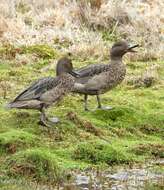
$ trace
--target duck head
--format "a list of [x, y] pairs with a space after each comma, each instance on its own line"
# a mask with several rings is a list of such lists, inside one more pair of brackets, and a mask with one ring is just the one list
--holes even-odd
[[139, 46], [138, 44], [134, 45], [130, 45], [125, 41], [118, 41], [120, 42], [116, 42], [112, 47], [110, 52], [111, 58], [112, 59], [120, 59], [124, 56], [123, 55], [129, 52], [137, 52], [133, 49]]
[[56, 75], [58, 76], [65, 73], [68, 73], [75, 77], [78, 77], [79, 76], [78, 72], [74, 71], [73, 68], [72, 61], [66, 57], [64, 57], [58, 60], [60, 61], [57, 62], [56, 71]]

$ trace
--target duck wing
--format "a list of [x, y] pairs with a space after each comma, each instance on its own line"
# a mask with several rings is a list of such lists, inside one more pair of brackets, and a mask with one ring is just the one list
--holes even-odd
[[56, 78], [50, 77], [44, 77], [46, 78], [42, 78], [33, 83], [33, 84], [22, 92], [15, 98], [13, 102], [17, 101], [21, 101], [30, 100], [39, 99], [41, 96], [43, 94], [49, 90], [50, 90], [55, 87], [60, 83], [59, 77], [54, 77]]
[[79, 74], [79, 78], [77, 78], [76, 82], [82, 83], [86, 83], [89, 79], [95, 75], [97, 75], [103, 72], [105, 72], [109, 70], [110, 69], [110, 65], [108, 64], [95, 64], [91, 65], [81, 68], [78, 70], [77, 71]]

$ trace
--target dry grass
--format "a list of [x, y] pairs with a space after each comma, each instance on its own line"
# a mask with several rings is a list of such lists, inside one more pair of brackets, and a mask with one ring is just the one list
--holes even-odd
[[159, 77], [158, 70], [161, 69], [162, 69], [160, 65], [156, 64], [154, 64], [150, 66], [145, 67], [147, 68], [139, 74], [138, 75], [134, 75], [134, 73], [133, 73], [130, 75], [126, 77], [125, 82], [126, 84], [131, 85], [136, 88], [141, 87], [148, 87], [152, 86], [156, 84], [161, 85], [163, 85], [163, 79]]
[[142, 45], [143, 49], [142, 54], [137, 57], [132, 57], [133, 60], [146, 60], [162, 58], [164, 50], [162, 45], [164, 40], [163, 37], [163, 30], [164, 18], [161, 13], [164, 7], [164, 4], [162, 0], [146, 1], [132, 1], [126, 0], [122, 1], [114, 0], [92, 0], [87, 1], [83, 0], [77, 0], [73, 1], [69, 0], [49, 0], [45, 1], [21, 0], [1, 0], [0, 5], [0, 43], [8, 42], [14, 44], [22, 45], [47, 43], [54, 45], [55, 39], [59, 39], [61, 43], [66, 41], [70, 43], [65, 47], [63, 44], [63, 52], [67, 48], [76, 55], [86, 56], [87, 57], [92, 55], [98, 57], [104, 56], [109, 53], [105, 49], [109, 47], [104, 40], [102, 32], [106, 31], [107, 36], [104, 36], [111, 41], [117, 38], [124, 38], [130, 41], [136, 41]]

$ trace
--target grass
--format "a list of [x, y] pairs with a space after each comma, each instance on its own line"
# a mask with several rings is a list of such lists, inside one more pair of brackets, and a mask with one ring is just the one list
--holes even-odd
[[37, 143], [37, 137], [34, 135], [30, 133], [26, 132], [22, 130], [18, 130], [14, 129], [6, 132], [2, 132], [0, 135], [0, 143], [2, 152], [5, 151], [8, 153], [14, 153], [16, 152], [18, 148], [23, 148], [33, 146]]
[[[67, 48], [74, 54], [84, 57], [90, 57], [94, 55], [98, 58], [105, 54], [108, 55], [108, 51], [105, 51], [109, 44], [105, 42], [114, 41], [122, 38], [137, 42], [142, 46], [143, 52], [136, 57], [132, 57], [135, 60], [149, 61], [158, 59], [159, 57], [163, 58], [163, 44], [161, 39], [163, 39], [163, 14], [159, 15], [159, 10], [162, 11], [163, 6], [163, 2], [162, 0], [150, 2], [148, 1], [141, 2], [131, 1], [132, 2], [124, 1], [121, 2], [117, 1], [104, 1], [100, 0], [84, 1], [77, 1], [69, 3], [69, 0], [63, 2], [49, 0], [45, 1], [31, 2], [31, 0], [25, 0], [23, 1], [17, 0], [11, 3], [3, 0], [0, 4], [1, 10], [0, 15], [1, 19], [0, 26], [0, 36], [4, 39], [0, 41], [3, 44], [7, 43], [23, 45], [32, 45], [48, 43], [62, 50]], [[149, 10], [149, 14], [147, 14], [147, 10]]]
[[62, 169], [58, 164], [57, 161], [55, 154], [51, 154], [47, 149], [36, 148], [38, 149], [32, 148], [34, 149], [28, 149], [24, 151], [21, 151], [16, 154], [11, 158], [9, 160], [8, 164], [7, 164], [9, 172], [9, 175], [16, 176], [20, 175], [25, 176], [31, 176], [31, 178], [35, 178], [37, 180], [56, 182], [57, 182], [61, 179], [58, 178], [61, 177], [60, 172], [63, 174]]
[[22, 54], [23, 53], [30, 53], [35, 54], [39, 57], [45, 59], [53, 59], [57, 57], [58, 56], [57, 53], [51, 46], [42, 44], [41, 45], [37, 45], [25, 46], [21, 47]]
[[58, 57], [58, 52], [54, 50], [54, 48], [46, 44], [41, 44], [26, 46], [25, 45], [20, 47], [16, 47], [14, 46], [9, 43], [4, 46], [0, 47], [0, 57], [4, 57], [10, 59], [15, 58], [15, 57], [17, 53], [22, 54], [33, 54], [38, 57], [40, 58], [47, 59], [53, 59], [57, 57]]
[[76, 159], [83, 160], [87, 162], [91, 162], [93, 164], [99, 164], [104, 163], [110, 165], [114, 164], [129, 163], [133, 161], [134, 161], [134, 157], [132, 157], [132, 154], [128, 154], [127, 152], [117, 145], [116, 147], [115, 145], [117, 144], [112, 143], [111, 146], [109, 143], [105, 142], [99, 142], [91, 141], [93, 142], [89, 142], [79, 143], [75, 150], [74, 154], [74, 158]]
[[[129, 164], [137, 162], [143, 162], [148, 159], [163, 158], [163, 152], [164, 145], [162, 140], [164, 127], [164, 120], [163, 109], [164, 105], [163, 98], [163, 83], [162, 78], [164, 71], [163, 66], [164, 62], [160, 61], [155, 63], [161, 68], [157, 70], [159, 76], [158, 80], [149, 87], [136, 87], [131, 84], [125, 82], [116, 88], [102, 96], [102, 101], [104, 105], [111, 105], [114, 109], [106, 111], [100, 110], [84, 112], [83, 107], [83, 97], [78, 95], [72, 94], [68, 95], [59, 105], [48, 110], [48, 116], [55, 115], [61, 119], [60, 123], [50, 129], [44, 128], [38, 125], [39, 114], [37, 111], [17, 110], [7, 110], [4, 105], [11, 100], [24, 88], [29, 85], [32, 81], [44, 76], [54, 75], [54, 66], [51, 67], [52, 58], [57, 55], [53, 53], [51, 49], [46, 52], [47, 45], [43, 46], [38, 45], [26, 47], [26, 52], [22, 46], [14, 57], [10, 56], [11, 50], [8, 56], [4, 55], [0, 65], [0, 72], [2, 75], [0, 86], [0, 94], [6, 94], [5, 97], [0, 95], [0, 154], [1, 166], [0, 175], [6, 178], [26, 178], [31, 180], [35, 180], [47, 183], [59, 183], [67, 178], [69, 171], [76, 169], [82, 169], [96, 167], [101, 167], [105, 168], [117, 164]], [[128, 75], [136, 75], [143, 72], [148, 65], [144, 62], [127, 63]], [[23, 53], [29, 57], [29, 54], [36, 55], [35, 49], [38, 53], [37, 62], [32, 60], [26, 64], [17, 65], [16, 56]], [[88, 61], [73, 58], [74, 65], [77, 67], [97, 62], [93, 57]], [[89, 97], [89, 107], [93, 110], [96, 106], [96, 102], [95, 97]], [[4, 82], [7, 82], [8, 86], [3, 87]], [[149, 62], [149, 66], [154, 65], [154, 62]]]

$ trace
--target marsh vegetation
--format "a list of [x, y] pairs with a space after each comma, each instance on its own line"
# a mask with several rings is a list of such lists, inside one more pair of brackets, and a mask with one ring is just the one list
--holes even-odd
[[[143, 164], [149, 160], [164, 159], [164, 145], [163, 141], [164, 127], [164, 97], [163, 93], [164, 85], [164, 67], [162, 43], [162, 36], [163, 32], [161, 28], [162, 18], [156, 16], [158, 7], [162, 7], [162, 1], [147, 2], [138, 4], [125, 2], [119, 6], [115, 1], [93, 1], [96, 3], [83, 3], [86, 1], [74, 1], [71, 5], [70, 1], [47, 1], [43, 3], [38, 2], [34, 4], [29, 0], [25, 1], [21, 0], [9, 5], [8, 0], [0, 4], [3, 8], [0, 13], [1, 18], [0, 25], [0, 127], [0, 189], [10, 189], [2, 183], [12, 180], [18, 182], [27, 181], [36, 189], [45, 186], [61, 186], [69, 181], [73, 176], [77, 176], [93, 170], [102, 173], [108, 169], [112, 171], [111, 167], [121, 166], [131, 167], [135, 164]], [[109, 49], [115, 40], [126, 37], [130, 40], [139, 42], [142, 46], [134, 56], [126, 56], [124, 60], [127, 66], [127, 76], [123, 83], [116, 88], [102, 96], [103, 104], [112, 106], [113, 110], [95, 110], [95, 99], [90, 96], [89, 103], [90, 107], [94, 111], [84, 112], [83, 107], [83, 97], [76, 94], [69, 94], [60, 104], [49, 109], [49, 116], [55, 115], [61, 118], [61, 122], [49, 129], [42, 127], [38, 124], [38, 112], [23, 110], [9, 110], [5, 108], [6, 103], [13, 99], [18, 93], [36, 79], [46, 76], [55, 76], [55, 62], [62, 56], [71, 51], [73, 64], [76, 68], [101, 62], [109, 63]], [[120, 17], [111, 12], [107, 14], [106, 6], [112, 10], [121, 10], [127, 12], [128, 7], [134, 7], [138, 12], [130, 12]], [[146, 6], [152, 10], [151, 16], [157, 20], [147, 20]], [[135, 18], [134, 13], [143, 18], [140, 22]], [[155, 189], [153, 184], [148, 184], [147, 189]], [[19, 189], [16, 183], [9, 188]], [[162, 189], [163, 180], [157, 189]], [[148, 21], [147, 29], [143, 28]], [[162, 169], [159, 174], [163, 176]], [[108, 28], [112, 28], [109, 32]]]

